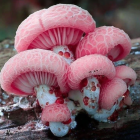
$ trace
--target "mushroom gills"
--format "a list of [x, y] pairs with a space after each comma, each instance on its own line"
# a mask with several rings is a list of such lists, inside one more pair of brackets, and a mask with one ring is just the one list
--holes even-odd
[[12, 84], [13, 87], [23, 92], [29, 93], [30, 94], [34, 93], [34, 88], [40, 85], [44, 85], [58, 87], [57, 79], [55, 75], [50, 73], [45, 72], [41, 72], [37, 71], [35, 72], [28, 72], [21, 75], [16, 78]]
[[[29, 47], [29, 49], [33, 49], [38, 48], [47, 50], [50, 49], [56, 53], [60, 55], [64, 57], [65, 60], [69, 60], [66, 62], [70, 63], [74, 61], [74, 54], [70, 51], [69, 47], [73, 49], [73, 46], [77, 45], [81, 38], [83, 34], [83, 30], [82, 32], [81, 30], [67, 27], [58, 27], [60, 28], [56, 28], [48, 30], [39, 35], [37, 38], [33, 40]], [[62, 51], [65, 54], [63, 55], [62, 55]], [[59, 48], [56, 49], [56, 47], [59, 47]], [[64, 49], [61, 48], [64, 47]], [[55, 46], [55, 49], [52, 48], [54, 48]], [[70, 59], [71, 57], [71, 61]]]
[[108, 58], [112, 61], [114, 61], [116, 58], [117, 60], [117, 58], [121, 53], [122, 51], [123, 53], [122, 46], [119, 44], [117, 45], [112, 49], [110, 51], [107, 55]]
[[73, 45], [71, 46], [77, 45], [81, 38], [83, 34], [83, 31], [82, 31], [78, 29], [71, 28], [65, 27], [58, 27], [60, 28], [56, 28], [48, 30], [39, 35], [38, 37], [33, 40], [29, 47], [29, 49], [37, 48], [39, 47], [41, 49], [51, 49], [53, 47], [60, 45]]

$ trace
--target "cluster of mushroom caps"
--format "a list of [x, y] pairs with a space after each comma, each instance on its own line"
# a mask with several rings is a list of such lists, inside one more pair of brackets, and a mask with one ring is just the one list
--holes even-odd
[[44, 125], [50, 125], [50, 129], [54, 135], [61, 137], [67, 134], [69, 130], [76, 127], [75, 117], [81, 109], [85, 110], [91, 117], [101, 122], [106, 122], [112, 118], [115, 111], [118, 110], [125, 105], [131, 105], [132, 103], [129, 93], [129, 87], [133, 85], [136, 79], [136, 73], [130, 68], [126, 66], [119, 66], [115, 67], [113, 62], [120, 60], [127, 56], [130, 52], [131, 48], [131, 43], [130, 39], [126, 33], [118, 28], [105, 26], [97, 28], [94, 20], [90, 14], [85, 10], [77, 6], [68, 4], [58, 4], [46, 9], [41, 10], [32, 14], [20, 24], [16, 33], [15, 42], [15, 47], [18, 53], [18, 54], [13, 57], [6, 63], [1, 71], [1, 86], [6, 91], [21, 96], [35, 95], [40, 105], [43, 109], [41, 119]]

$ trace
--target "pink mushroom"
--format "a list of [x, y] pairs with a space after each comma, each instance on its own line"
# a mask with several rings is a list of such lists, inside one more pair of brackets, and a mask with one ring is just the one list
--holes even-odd
[[117, 109], [119, 104], [122, 99], [123, 94], [126, 92], [127, 88], [127, 87], [124, 81], [118, 78], [115, 78], [111, 80], [107, 80], [103, 83], [102, 83], [100, 91], [99, 100], [98, 105], [99, 103], [99, 107], [97, 111], [93, 116], [93, 118], [101, 122], [107, 122], [108, 120], [112, 121], [116, 121], [118, 117], [118, 114], [115, 115]]
[[74, 61], [74, 57], [72, 51], [70, 51], [73, 47], [77, 45], [83, 34], [84, 33], [88, 33], [94, 31], [95, 27], [95, 22], [90, 14], [85, 10], [77, 6], [69, 4], [59, 4], [57, 5], [51, 6], [50, 8], [41, 10], [32, 14], [26, 19], [21, 23], [16, 33], [15, 40], [15, 47], [18, 52], [24, 51], [24, 50], [37, 48], [44, 49], [51, 49], [55, 52], [62, 56], [70, 63]]
[[56, 136], [61, 137], [65, 135], [69, 132], [70, 129], [73, 129], [73, 126], [75, 129], [76, 125], [75, 118], [73, 119], [71, 115], [72, 115], [70, 111], [70, 108], [67, 107], [67, 103], [63, 104], [59, 103], [56, 103], [46, 106], [45, 107], [43, 110], [41, 119], [44, 124], [48, 123], [49, 122], [50, 129], [52, 133]]
[[130, 86], [131, 86], [135, 83], [137, 76], [135, 72], [132, 68], [125, 66], [117, 66], [116, 69], [116, 77], [120, 78], [121, 79], [127, 84], [128, 88], [128, 89], [125, 94], [124, 93], [123, 99], [121, 103], [121, 104], [130, 105], [132, 104], [132, 101], [130, 96], [129, 95], [129, 90]]
[[107, 81], [103, 84], [102, 84], [99, 100], [99, 105], [101, 109], [104, 108], [102, 109], [110, 110], [113, 106], [114, 105], [115, 105], [118, 99], [123, 96], [123, 94], [127, 91], [127, 87], [125, 82], [122, 80], [118, 78], [114, 78], [113, 80], [109, 80]]
[[69, 92], [69, 88], [66, 81], [67, 81], [67, 74], [69, 66], [68, 65], [60, 56], [56, 54], [51, 51], [46, 51], [39, 49], [35, 49], [33, 50], [29, 50], [22, 52], [18, 54], [13, 57], [6, 63], [1, 71], [1, 85], [4, 90], [10, 93], [12, 93], [23, 96], [27, 95], [31, 95], [35, 93], [38, 98], [40, 105], [43, 107], [50, 104], [54, 103], [57, 99], [57, 98], [62, 96], [64, 92], [65, 93]]
[[99, 54], [106, 55], [110, 60], [115, 61], [121, 60], [123, 58], [129, 54], [131, 49], [131, 42], [129, 37], [124, 31], [119, 29], [112, 26], [110, 27], [105, 26], [97, 28], [96, 27], [95, 31], [88, 34], [80, 41], [76, 50], [76, 58], [79, 58], [86, 55], [93, 54]]
[[99, 98], [100, 90], [101, 83], [99, 81], [98, 76], [102, 76], [107, 77], [103, 79], [105, 80], [108, 79], [112, 79], [115, 75], [115, 68], [112, 62], [106, 57], [101, 55], [95, 54], [94, 55], [90, 55], [82, 57], [73, 62], [70, 66], [70, 68], [68, 76], [68, 83], [71, 89], [80, 89], [82, 98], [82, 101], [78, 101], [80, 102], [82, 107], [91, 115], [93, 116], [96, 112], [98, 109], [98, 102]]
[[95, 55], [90, 55], [82, 57], [74, 61], [70, 66], [70, 68], [68, 76], [68, 83], [70, 87], [70, 88], [75, 89], [80, 89], [80, 83], [81, 83], [83, 79], [93, 76], [102, 75], [108, 78], [109, 79], [113, 79], [116, 73], [115, 68], [112, 62], [106, 57], [98, 54], [93, 54]]
[[130, 86], [134, 84], [136, 80], [137, 76], [135, 72], [132, 68], [125, 66], [117, 66], [116, 69], [116, 77], [117, 77], [125, 81], [128, 86]]

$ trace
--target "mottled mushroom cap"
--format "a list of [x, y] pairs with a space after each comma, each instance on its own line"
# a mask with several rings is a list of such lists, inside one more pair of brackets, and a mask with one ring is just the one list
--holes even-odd
[[[34, 85], [35, 86], [36, 86], [40, 84], [45, 84], [44, 81], [48, 81], [47, 80], [45, 76], [47, 76], [46, 73], [54, 75], [54, 77], [53, 75], [55, 81], [52, 82], [56, 83], [57, 80], [57, 83], [60, 88], [61, 92], [68, 92], [69, 90], [67, 83], [66, 84], [67, 78], [67, 73], [69, 66], [63, 58], [56, 54], [51, 51], [38, 49], [33, 49], [35, 50], [28, 50], [15, 55], [15, 56], [8, 60], [5, 64], [1, 71], [1, 86], [5, 91], [16, 94], [23, 95], [30, 95], [34, 93], [27, 93], [20, 90], [15, 86], [15, 81], [20, 77], [24, 80], [17, 80], [24, 85], [33, 92]], [[36, 75], [37, 72], [41, 72], [37, 74]], [[16, 83], [17, 86], [19, 84], [17, 83]], [[19, 86], [22, 88], [20, 85]]]
[[105, 109], [110, 110], [119, 98], [123, 96], [123, 94], [127, 91], [127, 87], [125, 82], [121, 79], [117, 78], [114, 78], [114, 79], [106, 81], [103, 85], [102, 83], [101, 90], [99, 98], [99, 105], [102, 110], [102, 108]]
[[136, 73], [132, 68], [125, 66], [117, 66], [116, 69], [116, 76], [114, 77], [117, 77], [123, 80], [129, 85], [133, 85], [135, 82], [137, 77]]
[[71, 115], [70, 112], [68, 108], [65, 104], [59, 104], [56, 103], [46, 106], [45, 107], [43, 110], [42, 114], [41, 119], [44, 124], [47, 122], [61, 122], [65, 121], [64, 122], [70, 119]]
[[69, 4], [60, 4], [52, 6], [50, 8], [41, 10], [36, 12], [32, 14], [20, 24], [17, 30], [15, 38], [15, 47], [18, 52], [20, 52], [28, 49], [29, 46], [33, 40], [39, 36], [39, 35], [47, 30], [60, 27], [69, 27], [73, 28], [78, 29], [86, 33], [88, 33], [94, 31], [96, 24], [95, 26], [95, 22], [90, 14], [85, 10], [75, 5]]
[[96, 28], [95, 31], [88, 34], [80, 41], [76, 50], [76, 57], [78, 58], [86, 55], [93, 54], [98, 54], [107, 55], [112, 61], [116, 61], [120, 60], [129, 54], [131, 49], [131, 41], [129, 37], [124, 31], [119, 29], [112, 26], [110, 27], [104, 26], [102, 27]]
[[88, 55], [80, 58], [76, 60], [70, 65], [70, 69], [68, 75], [68, 83], [70, 87], [70, 88], [75, 89], [79, 89], [80, 87], [80, 82], [85, 78], [95, 75], [103, 75], [109, 79], [112, 79], [115, 75], [116, 73], [115, 68], [112, 62], [113, 61], [111, 61], [106, 57], [101, 55], [95, 54], [93, 55]]

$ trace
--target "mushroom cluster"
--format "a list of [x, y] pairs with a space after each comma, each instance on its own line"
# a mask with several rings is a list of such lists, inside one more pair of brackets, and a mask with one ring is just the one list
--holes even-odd
[[68, 4], [58, 4], [46, 9], [38, 11], [32, 14], [20, 24], [17, 30], [15, 38], [15, 49], [17, 50], [18, 54], [13, 57], [6, 63], [1, 71], [1, 75], [0, 79], [2, 88], [9, 93], [13, 93], [20, 96], [35, 95], [42, 109], [41, 119], [44, 125], [47, 125], [55, 136], [61, 137], [66, 135], [70, 129], [74, 129], [76, 126], [75, 116], [79, 113], [80, 110], [84, 110], [93, 118], [101, 122], [104, 122], [118, 120], [114, 117], [114, 113], [119, 110], [124, 106], [131, 105], [132, 101], [129, 95], [129, 90], [136, 80], [136, 73], [130, 68], [126, 66], [119, 66], [115, 67], [114, 62], [122, 59], [130, 53], [131, 47], [131, 41], [127, 34], [123, 31], [114, 27], [105, 26], [97, 28], [94, 20], [90, 14], [85, 10], [77, 6]]

